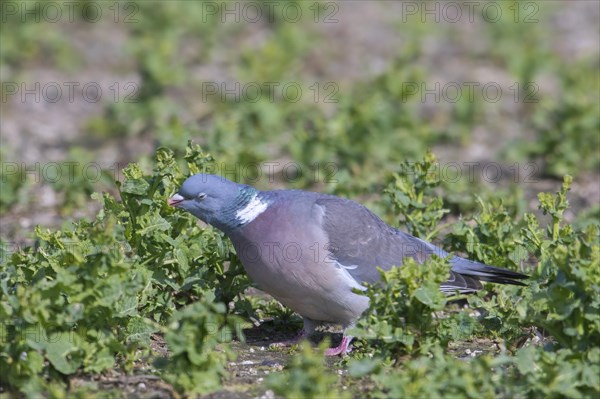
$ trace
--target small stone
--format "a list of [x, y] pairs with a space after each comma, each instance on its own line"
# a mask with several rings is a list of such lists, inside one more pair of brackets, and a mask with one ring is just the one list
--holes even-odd
[[275, 395], [273, 391], [271, 390], [267, 390], [263, 395], [258, 398], [261, 399], [274, 399], [275, 397]]
[[138, 385], [137, 383], [137, 389], [140, 390], [145, 391], [146, 389], [146, 384], [142, 382], [141, 381]]

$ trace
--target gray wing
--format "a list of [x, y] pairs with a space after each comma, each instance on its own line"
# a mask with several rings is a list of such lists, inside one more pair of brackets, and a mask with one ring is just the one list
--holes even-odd
[[347, 269], [352, 276], [360, 282], [372, 283], [380, 279], [376, 267], [378, 266], [385, 270], [389, 270], [392, 266], [401, 266], [404, 259], [410, 257], [421, 263], [435, 252], [440, 256], [447, 256], [446, 252], [426, 242], [395, 229], [389, 226], [373, 213], [363, 206], [353, 201], [335, 197], [325, 197], [317, 200], [316, 204], [324, 208], [323, 227], [329, 239], [329, 250], [333, 258]]
[[[433, 254], [443, 257], [449, 256], [447, 252], [431, 244], [389, 226], [373, 213], [363, 206], [351, 200], [330, 196], [324, 196], [316, 200], [316, 205], [323, 208], [323, 227], [329, 239], [329, 251], [333, 259], [346, 269], [351, 276], [360, 283], [374, 283], [380, 279], [377, 267], [387, 270], [395, 266], [401, 266], [405, 258], [414, 258], [418, 263], [422, 263]], [[483, 287], [479, 280], [510, 284], [524, 285], [514, 280], [528, 277], [521, 274], [471, 261], [456, 256], [451, 259], [452, 268], [448, 280], [441, 285], [441, 290], [450, 293], [457, 291], [465, 293], [479, 290]]]

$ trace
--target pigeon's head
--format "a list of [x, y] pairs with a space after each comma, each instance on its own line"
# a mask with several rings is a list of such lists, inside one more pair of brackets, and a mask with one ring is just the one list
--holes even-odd
[[191, 213], [198, 218], [224, 231], [240, 226], [248, 222], [245, 211], [250, 206], [255, 210], [257, 204], [262, 204], [261, 200], [257, 196], [259, 191], [249, 186], [236, 183], [219, 176], [207, 174], [197, 174], [188, 178], [177, 193], [168, 199], [168, 204]]

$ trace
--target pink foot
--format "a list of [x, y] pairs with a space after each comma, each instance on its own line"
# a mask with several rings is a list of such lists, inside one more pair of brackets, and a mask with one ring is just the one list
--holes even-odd
[[330, 348], [325, 351], [325, 355], [328, 356], [338, 356], [336, 355], [344, 356], [350, 352], [352, 348], [349, 345], [353, 337], [348, 336], [344, 336], [339, 346], [334, 348]]
[[288, 347], [296, 344], [309, 335], [307, 331], [303, 328], [295, 337], [289, 340], [285, 340], [280, 342], [273, 343], [268, 346], [273, 347], [279, 348]]

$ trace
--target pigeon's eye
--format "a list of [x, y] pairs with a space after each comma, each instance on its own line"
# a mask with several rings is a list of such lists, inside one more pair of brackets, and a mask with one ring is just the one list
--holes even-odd
[[207, 194], [205, 193], [200, 193], [197, 195], [197, 199], [202, 200], [206, 198]]

